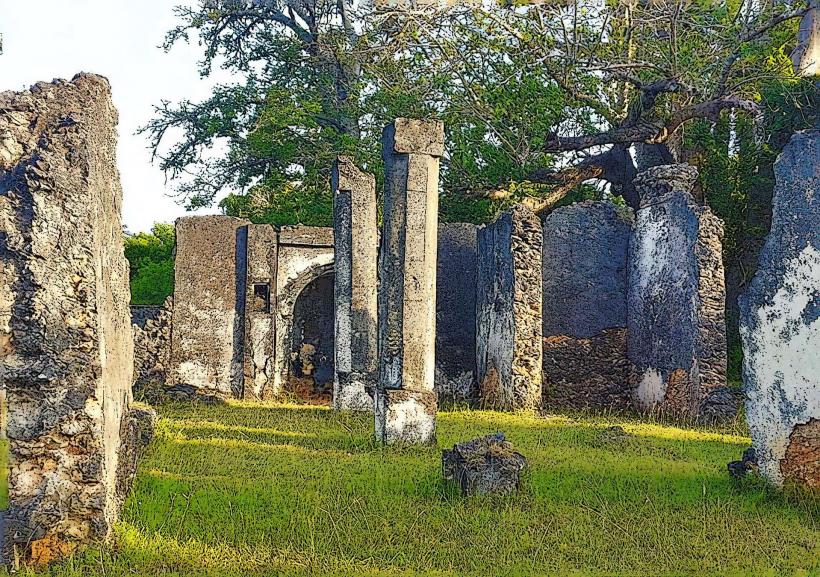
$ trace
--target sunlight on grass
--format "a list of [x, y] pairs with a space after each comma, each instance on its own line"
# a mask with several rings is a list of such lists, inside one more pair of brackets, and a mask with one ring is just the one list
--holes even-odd
[[8, 473], [8, 461], [9, 443], [7, 439], [0, 439], [0, 510], [5, 510], [8, 506]]
[[[53, 575], [369, 575], [601, 575], [690, 574], [694, 575], [813, 574], [820, 571], [820, 506], [815, 498], [778, 492], [753, 479], [736, 482], [727, 475], [725, 464], [737, 458], [749, 441], [735, 430], [689, 429], [613, 416], [546, 416], [463, 410], [438, 414], [438, 447], [382, 447], [372, 439], [372, 415], [335, 413], [323, 407], [275, 404], [232, 403], [222, 406], [180, 404], [162, 407], [157, 435], [146, 456], [111, 546], [94, 548], [50, 570]], [[530, 462], [521, 492], [516, 496], [463, 498], [441, 480], [441, 449], [461, 440], [502, 430]], [[620, 425], [627, 434], [612, 434], [612, 425]]]

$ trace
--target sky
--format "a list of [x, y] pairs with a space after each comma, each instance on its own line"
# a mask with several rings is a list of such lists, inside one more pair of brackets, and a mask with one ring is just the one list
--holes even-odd
[[[169, 54], [158, 48], [166, 33], [176, 22], [171, 9], [185, 0], [0, 0], [0, 32], [3, 37], [3, 53], [0, 57], [0, 90], [22, 90], [37, 82], [61, 78], [70, 79], [80, 71], [97, 73], [107, 77], [111, 83], [114, 103], [119, 112], [118, 162], [124, 194], [123, 221], [130, 232], [148, 231], [154, 222], [170, 222], [186, 214], [203, 214], [219, 212], [216, 207], [189, 213], [169, 195], [174, 194], [158, 166], [152, 165], [146, 137], [134, 133], [152, 117], [152, 107], [164, 99], [175, 101], [182, 99], [201, 100], [208, 96], [215, 80], [200, 80], [196, 65], [201, 53], [197, 45], [178, 44]], [[219, 81], [229, 80], [224, 72]]]

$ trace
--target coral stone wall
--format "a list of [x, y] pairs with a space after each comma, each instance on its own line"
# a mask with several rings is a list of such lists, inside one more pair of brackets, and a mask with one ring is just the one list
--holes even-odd
[[171, 342], [171, 329], [173, 310], [173, 297], [168, 297], [162, 306], [149, 306], [139, 305], [131, 306], [131, 317], [134, 335], [134, 385], [135, 391], [151, 384], [155, 384], [164, 387], [170, 362]]
[[789, 480], [808, 487], [820, 488], [820, 339], [820, 186], [820, 130], [796, 133], [775, 163], [776, 186], [774, 191], [772, 228], [760, 256], [759, 267], [747, 290], [740, 299], [741, 321], [741, 336], [744, 352], [743, 380], [746, 397], [746, 415], [761, 472], [776, 484]]
[[542, 226], [537, 216], [519, 204], [499, 216], [495, 222], [478, 231], [478, 260], [476, 333], [477, 377], [480, 399], [484, 406], [505, 410], [532, 409], [541, 404], [542, 360]]
[[622, 409], [631, 406], [631, 393], [628, 382], [629, 366], [626, 349], [626, 322], [627, 262], [628, 248], [633, 219], [630, 209], [616, 206], [609, 202], [588, 201], [557, 209], [547, 216], [544, 222], [543, 265], [543, 361], [544, 373], [543, 398], [546, 405], [579, 408], [605, 408]]
[[122, 196], [115, 158], [117, 114], [112, 104], [109, 83], [102, 77], [82, 73], [69, 82], [40, 83], [23, 93], [0, 93], [0, 377], [8, 395], [9, 507], [5, 520], [6, 559], [18, 554], [40, 564], [71, 552], [78, 544], [107, 537], [117, 516], [134, 468], [140, 427], [129, 410], [133, 372], [133, 345], [129, 306], [128, 264], [124, 256], [120, 213]]

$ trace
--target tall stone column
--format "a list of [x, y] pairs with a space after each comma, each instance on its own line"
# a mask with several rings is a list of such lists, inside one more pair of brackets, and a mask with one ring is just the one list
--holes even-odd
[[695, 204], [691, 194], [697, 178], [697, 169], [688, 165], [666, 165], [652, 168], [638, 175], [634, 182], [641, 198], [629, 247], [627, 312], [628, 342], [627, 350], [630, 362], [630, 382], [636, 403], [641, 410], [655, 410], [683, 418], [700, 417], [711, 421], [734, 416], [733, 397], [726, 387], [726, 341], [724, 315], [725, 294], [721, 247], [724, 225], [708, 208]]
[[799, 75], [806, 77], [820, 75], [820, 0], [811, 0], [810, 9], [803, 17], [800, 23], [798, 31], [797, 44], [791, 56], [795, 72]]
[[434, 389], [435, 357], [435, 302], [437, 238], [438, 186], [440, 158], [444, 148], [444, 128], [442, 123], [399, 118], [385, 129], [383, 136], [383, 155], [385, 162], [385, 202], [383, 220], [382, 249], [380, 257], [379, 320], [379, 382], [374, 394], [376, 438], [385, 442], [426, 443], [434, 441], [437, 401]]
[[334, 165], [332, 176], [334, 211], [334, 240], [335, 362], [333, 405], [336, 410], [372, 410], [373, 401], [367, 391], [375, 385], [377, 374], [377, 278], [378, 256], [377, 214], [375, 176], [358, 170], [350, 158], [340, 157]]
[[772, 227], [761, 252], [758, 269], [746, 292], [740, 298], [740, 331], [744, 354], [743, 378], [746, 397], [746, 416], [761, 473], [777, 484], [787, 481], [820, 490], [820, 225], [820, 129], [796, 133], [776, 161]]
[[524, 410], [533, 409], [540, 405], [542, 394], [542, 226], [538, 216], [522, 205], [518, 205], [499, 216], [495, 222], [478, 231], [478, 266], [476, 303], [477, 371], [480, 398], [483, 406], [500, 410]]

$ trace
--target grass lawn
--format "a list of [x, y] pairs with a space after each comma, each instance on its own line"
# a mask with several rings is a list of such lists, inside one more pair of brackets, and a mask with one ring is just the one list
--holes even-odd
[[[540, 574], [575, 575], [809, 575], [820, 574], [820, 502], [815, 498], [771, 490], [755, 479], [737, 483], [726, 474], [726, 462], [737, 459], [750, 440], [740, 434], [681, 429], [618, 418], [542, 417], [475, 411], [440, 413], [437, 448], [381, 448], [371, 440], [372, 417], [334, 413], [322, 407], [233, 403], [226, 407], [179, 405], [162, 407], [158, 434], [140, 468], [139, 476], [111, 546], [93, 548], [49, 570], [54, 575], [342, 575], [517, 575]], [[440, 480], [440, 449], [457, 441], [501, 430], [530, 461], [530, 469], [520, 495], [503, 498], [463, 498]], [[609, 425], [619, 424], [630, 434], [624, 438], [605, 431]]]

